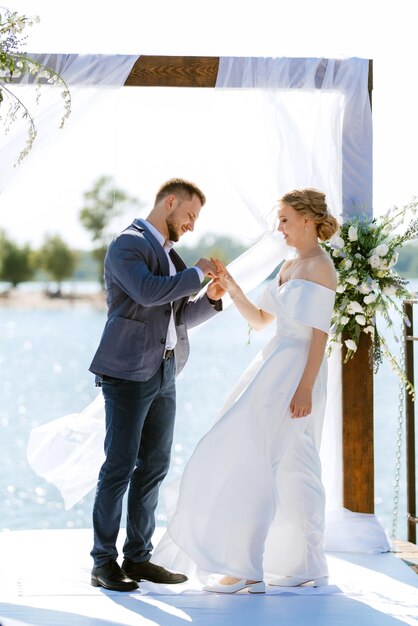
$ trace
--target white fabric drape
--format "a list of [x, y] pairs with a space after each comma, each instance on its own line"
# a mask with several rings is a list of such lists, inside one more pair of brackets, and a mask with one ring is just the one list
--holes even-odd
[[[371, 211], [371, 127], [367, 85], [368, 61], [360, 59], [330, 60], [321, 59], [221, 58], [216, 86], [218, 90], [235, 89], [251, 91], [253, 115], [250, 121], [233, 100], [225, 104], [221, 99], [221, 114], [229, 120], [222, 134], [222, 148], [217, 155], [217, 167], [225, 172], [264, 233], [253, 247], [230, 265], [230, 270], [246, 292], [267, 278], [288, 252], [281, 237], [272, 231], [266, 210], [282, 194], [296, 187], [313, 186], [325, 191], [331, 211], [341, 219], [341, 213], [356, 210]], [[101, 401], [100, 395], [81, 415], [69, 416], [32, 432], [29, 459], [34, 469], [62, 488], [67, 509], [94, 486], [103, 451], [96, 446], [103, 434], [100, 423]], [[60, 57], [46, 57], [41, 61], [55, 66], [71, 86], [72, 81], [90, 86], [81, 110], [102, 92], [104, 86], [122, 85], [137, 57], [113, 57], [64, 55]], [[337, 353], [330, 368], [334, 378], [330, 390], [322, 450], [323, 469], [329, 509], [340, 509], [342, 476], [341, 459], [341, 388], [340, 357]], [[61, 467], [45, 467], [45, 452], [51, 442], [63, 438], [58, 448], [66, 451], [67, 455]], [[76, 468], [81, 455], [89, 459], [94, 472], [87, 481], [86, 467], [81, 465], [82, 473], [68, 484], [68, 467]], [[257, 147], [257, 154], [248, 155], [248, 161], [235, 165], [237, 150], [245, 150], [248, 136]], [[73, 88], [73, 115], [77, 106], [78, 88]], [[87, 426], [89, 418], [91, 422], [91, 431]]]
[[[54, 142], [60, 139], [58, 129], [64, 112], [60, 86], [42, 85], [38, 105], [32, 75], [22, 76], [19, 84], [13, 84], [12, 90], [29, 109], [34, 118], [37, 132], [37, 137], [30, 152], [18, 167], [15, 166], [19, 153], [25, 146], [27, 134], [27, 122], [21, 118], [19, 113], [7, 134], [0, 133], [0, 152], [2, 156], [2, 165], [0, 169], [0, 191], [4, 192], [12, 184], [19, 184], [20, 180], [24, 181], [33, 164], [42, 157], [42, 151], [54, 150]], [[61, 75], [70, 89], [71, 97], [71, 114], [60, 133], [66, 135], [79, 125], [81, 120], [105, 99], [108, 92], [120, 88], [124, 83], [138, 57], [131, 55], [87, 55], [65, 54], [27, 54], [35, 61], [54, 70]], [[49, 174], [45, 172], [45, 180]]]
[[[268, 163], [264, 162], [264, 184], [269, 189], [275, 189], [277, 198], [292, 188], [310, 186], [319, 188], [326, 193], [329, 208], [340, 221], [347, 215], [358, 213], [372, 214], [372, 148], [371, 113], [368, 89], [368, 60], [355, 58], [348, 59], [220, 58], [217, 88], [257, 89], [263, 106]], [[321, 448], [321, 460], [323, 468], [323, 480], [327, 495], [327, 515], [326, 546], [331, 550], [384, 551], [390, 549], [387, 537], [375, 516], [356, 513], [342, 508], [342, 453], [341, 352], [334, 349], [329, 364], [328, 399]], [[246, 189], [245, 176], [233, 171], [233, 159], [227, 157], [229, 168], [238, 185], [242, 184], [241, 196], [246, 197], [252, 213], [262, 219], [263, 209]], [[243, 125], [237, 132], [246, 132]], [[226, 144], [233, 147], [234, 139]]]

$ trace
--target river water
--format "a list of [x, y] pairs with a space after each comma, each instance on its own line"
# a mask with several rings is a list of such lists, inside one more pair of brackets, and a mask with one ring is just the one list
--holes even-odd
[[[26, 462], [26, 445], [31, 428], [62, 415], [80, 411], [97, 395], [93, 377], [88, 371], [88, 366], [99, 341], [105, 319], [105, 311], [85, 305], [76, 305], [70, 308], [49, 309], [0, 308], [0, 529], [80, 528], [91, 527], [92, 493], [69, 511], [65, 511], [58, 490], [35, 474]], [[169, 480], [178, 475], [200, 437], [208, 430], [231, 387], [255, 354], [271, 335], [274, 326], [260, 333], [252, 333], [249, 346], [247, 342], [247, 325], [231, 306], [220, 316], [209, 322], [193, 336], [191, 356], [185, 369], [178, 381], [178, 404], [176, 429]], [[386, 529], [391, 530], [398, 426], [398, 380], [388, 365], [384, 364], [375, 377], [375, 498], [376, 512]], [[405, 472], [404, 451], [402, 451], [399, 516], [397, 538], [406, 538]], [[158, 523], [164, 525], [165, 519], [162, 503], [157, 512]], [[411, 287], [418, 288], [418, 280], [412, 280]], [[399, 329], [399, 319], [394, 323]], [[384, 333], [384, 323], [379, 326]], [[391, 342], [396, 351], [397, 345]]]

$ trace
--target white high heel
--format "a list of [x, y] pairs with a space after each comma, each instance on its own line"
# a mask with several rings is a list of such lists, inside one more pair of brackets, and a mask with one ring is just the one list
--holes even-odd
[[273, 586], [290, 587], [295, 587], [304, 585], [304, 584], [312, 582], [314, 587], [320, 587], [327, 586], [329, 580], [328, 576], [319, 577], [311, 579], [305, 579], [300, 577], [290, 576], [280, 578], [276, 579], [275, 578], [274, 582], [269, 582], [269, 585]]
[[248, 588], [249, 592], [256, 594], [265, 593], [265, 583], [262, 581], [252, 583], [248, 583], [245, 579], [243, 579], [234, 584], [229, 584], [213, 583], [213, 584], [204, 586], [202, 590], [206, 591], [218, 593], [232, 594], [240, 591], [244, 589]]

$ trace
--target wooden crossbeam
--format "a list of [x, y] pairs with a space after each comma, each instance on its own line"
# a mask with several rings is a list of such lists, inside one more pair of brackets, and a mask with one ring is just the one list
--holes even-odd
[[[201, 87], [206, 88], [211, 88], [215, 87], [220, 57], [174, 56], [151, 56], [143, 55], [138, 58], [125, 82], [125, 86]], [[373, 61], [369, 60], [368, 88], [370, 96], [373, 88]], [[328, 60], [324, 59], [321, 65], [320, 63], [317, 78], [319, 87]]]
[[134, 65], [125, 83], [125, 86], [145, 86], [149, 87], [153, 86], [176, 87], [215, 87], [219, 64], [219, 57], [189, 57], [167, 56], [140, 56]]

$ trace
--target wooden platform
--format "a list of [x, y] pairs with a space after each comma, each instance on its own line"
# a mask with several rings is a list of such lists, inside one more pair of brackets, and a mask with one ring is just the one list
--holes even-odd
[[[142, 582], [139, 591], [131, 593], [108, 592], [90, 586], [90, 567], [91, 530], [76, 530], [14, 531], [0, 533], [0, 625], [5, 626], [178, 626], [189, 623], [199, 626], [212, 626], [217, 623], [223, 626], [268, 626], [273, 625], [338, 626], [399, 626], [403, 623], [418, 626], [418, 577], [402, 559], [416, 551], [409, 545], [398, 543], [399, 552], [379, 554], [329, 553], [330, 583], [328, 587], [315, 589], [309, 586], [292, 590], [268, 586], [266, 595], [254, 596], [245, 592], [231, 596], [222, 596], [203, 592], [199, 583], [193, 580], [181, 585], [156, 585]], [[157, 543], [161, 532], [154, 537]]]
[[394, 555], [402, 559], [414, 572], [418, 574], [418, 546], [409, 542], [401, 540], [394, 540]]

